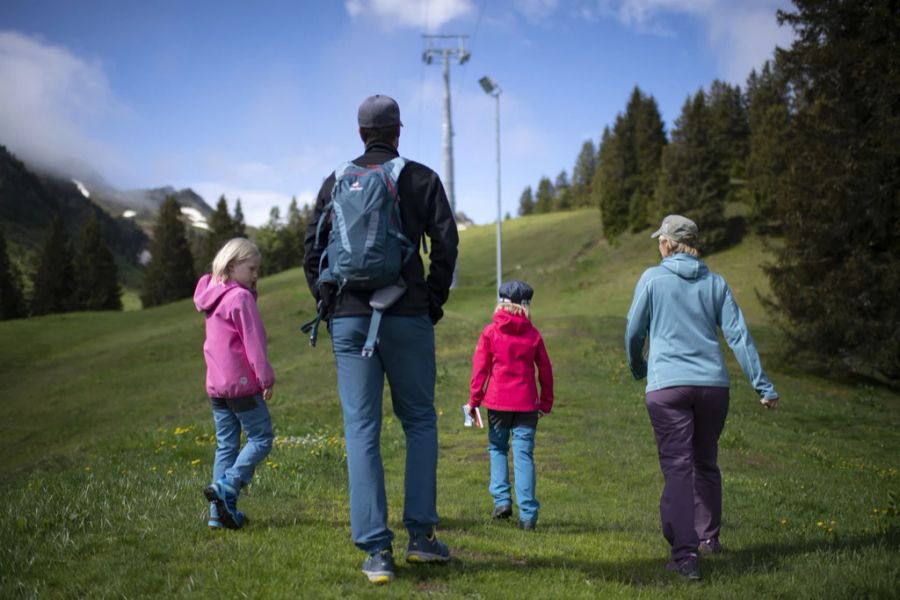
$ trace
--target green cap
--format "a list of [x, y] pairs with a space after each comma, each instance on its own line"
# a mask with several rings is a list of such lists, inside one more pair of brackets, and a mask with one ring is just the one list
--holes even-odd
[[695, 222], [681, 215], [673, 214], [665, 217], [662, 222], [660, 228], [651, 235], [652, 238], [656, 238], [662, 235], [676, 242], [686, 244], [692, 246], [696, 245], [699, 237], [698, 228]]

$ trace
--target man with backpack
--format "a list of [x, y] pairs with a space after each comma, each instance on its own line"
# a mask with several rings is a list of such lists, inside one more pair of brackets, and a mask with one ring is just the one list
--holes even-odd
[[[436, 370], [433, 326], [440, 320], [448, 296], [457, 255], [458, 235], [455, 220], [439, 176], [427, 166], [399, 158], [400, 108], [390, 96], [374, 95], [361, 102], [358, 113], [359, 134], [365, 146], [363, 155], [339, 167], [322, 184], [305, 234], [305, 274], [322, 318], [328, 323], [337, 367], [338, 389], [343, 412], [349, 482], [351, 531], [354, 543], [369, 555], [361, 569], [373, 583], [389, 583], [395, 571], [392, 549], [393, 532], [387, 527], [387, 506], [380, 443], [383, 384], [387, 375], [394, 410], [406, 435], [405, 493], [403, 522], [410, 535], [406, 558], [409, 562], [447, 562], [450, 556], [447, 546], [436, 539], [434, 529], [438, 521], [436, 506], [437, 428], [434, 398]], [[420, 248], [430, 255], [429, 271], [425, 274]]]

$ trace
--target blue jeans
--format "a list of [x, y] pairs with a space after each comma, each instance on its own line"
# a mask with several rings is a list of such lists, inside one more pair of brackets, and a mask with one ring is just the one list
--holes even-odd
[[489, 490], [494, 500], [494, 507], [512, 504], [509, 479], [508, 458], [511, 437], [512, 441], [516, 502], [519, 508], [519, 520], [523, 522], [536, 522], [540, 505], [535, 496], [536, 483], [533, 457], [537, 418], [537, 412], [518, 413], [514, 412], [488, 410], [488, 431], [491, 480]]
[[384, 380], [386, 375], [390, 386], [393, 411], [401, 422], [406, 438], [405, 490], [403, 522], [409, 532], [416, 535], [430, 532], [438, 521], [436, 506], [437, 430], [434, 405], [435, 367], [434, 328], [428, 316], [386, 316], [381, 321], [378, 346], [371, 358], [361, 356], [370, 321], [369, 317], [334, 317], [331, 322], [332, 345], [336, 361], [338, 389], [342, 406], [347, 454], [352, 539], [359, 548], [371, 554], [391, 546], [393, 535], [387, 524], [387, 505], [380, 442]]
[[[216, 430], [217, 445], [213, 470], [213, 482], [219, 481], [224, 475], [232, 485], [239, 489], [250, 482], [256, 467], [270, 452], [274, 438], [271, 420], [267, 405], [261, 394], [239, 398], [210, 398]], [[242, 449], [240, 448], [241, 434], [242, 428], [248, 440]]]

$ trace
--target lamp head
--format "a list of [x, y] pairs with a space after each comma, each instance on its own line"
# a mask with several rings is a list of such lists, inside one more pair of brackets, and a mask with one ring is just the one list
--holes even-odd
[[479, 83], [485, 92], [489, 94], [493, 94], [497, 87], [495, 83], [487, 76], [485, 76], [479, 79]]

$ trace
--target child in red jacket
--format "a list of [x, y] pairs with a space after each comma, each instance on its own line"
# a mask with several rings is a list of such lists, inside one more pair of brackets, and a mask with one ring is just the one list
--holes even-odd
[[[552, 366], [541, 336], [530, 320], [530, 305], [534, 290], [526, 283], [515, 280], [501, 284], [499, 291], [500, 302], [494, 313], [493, 322], [484, 328], [475, 350], [468, 408], [470, 415], [475, 418], [475, 409], [483, 403], [487, 409], [491, 480], [489, 489], [494, 501], [493, 518], [509, 518], [512, 512], [508, 466], [508, 454], [512, 437], [516, 498], [519, 509], [519, 521], [521, 529], [534, 530], [538, 517], [539, 503], [535, 496], [535, 470], [533, 456], [535, 433], [538, 419], [551, 411], [554, 402]], [[537, 368], [541, 391], [539, 396], [535, 380], [535, 364]]]

